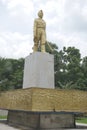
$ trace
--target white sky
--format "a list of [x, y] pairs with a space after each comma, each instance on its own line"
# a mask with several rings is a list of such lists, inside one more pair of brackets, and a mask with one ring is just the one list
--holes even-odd
[[26, 57], [31, 51], [32, 53], [33, 39], [33, 22], [34, 20], [37, 16], [37, 12], [41, 9], [43, 10], [44, 14], [44, 19], [46, 22], [47, 30], [46, 28], [47, 36], [47, 40], [58, 45], [60, 51], [64, 46], [68, 47], [69, 46], [73, 46], [79, 49], [82, 56], [82, 57], [87, 56], [87, 0], [0, 0], [0, 55], [1, 57], [14, 58]]

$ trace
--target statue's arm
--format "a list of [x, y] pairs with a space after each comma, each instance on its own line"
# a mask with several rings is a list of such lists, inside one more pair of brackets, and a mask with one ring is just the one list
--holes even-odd
[[46, 31], [46, 21], [45, 23], [45, 29], [44, 27], [45, 31], [45, 37], [47, 40]]
[[34, 22], [33, 33], [34, 37], [36, 37], [37, 33], [37, 22], [35, 18]]
[[46, 21], [45, 23], [45, 31], [46, 29]]
[[36, 42], [37, 40], [37, 20], [35, 18], [34, 22], [33, 33], [33, 41]]

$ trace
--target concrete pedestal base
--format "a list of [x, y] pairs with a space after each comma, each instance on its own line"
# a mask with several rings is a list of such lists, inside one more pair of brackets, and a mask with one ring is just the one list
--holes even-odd
[[48, 53], [36, 52], [34, 53], [33, 53], [25, 58], [24, 74], [23, 81], [23, 88], [37, 87], [42, 88], [54, 88], [54, 56]]
[[33, 112], [17, 111], [11, 111], [11, 109], [8, 113], [8, 124], [21, 127], [21, 128], [26, 127], [26, 129], [31, 130], [57, 130], [59, 128], [75, 128], [75, 123], [74, 114], [70, 113], [66, 113], [52, 112]]

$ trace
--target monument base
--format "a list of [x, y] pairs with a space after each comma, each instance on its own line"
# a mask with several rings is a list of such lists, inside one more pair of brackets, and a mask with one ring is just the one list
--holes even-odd
[[75, 120], [74, 115], [73, 113], [59, 112], [33, 112], [23, 111], [9, 110], [8, 115], [8, 124], [11, 125], [19, 127], [23, 129], [24, 128], [30, 130], [57, 130], [59, 128], [75, 128]]
[[36, 52], [31, 54], [25, 58], [24, 72], [23, 83], [23, 88], [27, 88], [36, 87], [38, 86], [40, 88], [53, 88], [54, 90], [54, 56], [48, 53]]

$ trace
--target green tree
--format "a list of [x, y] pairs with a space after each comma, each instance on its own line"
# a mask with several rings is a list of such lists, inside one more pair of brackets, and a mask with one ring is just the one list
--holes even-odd
[[21, 88], [22, 87], [23, 77], [23, 73], [24, 59], [22, 59], [22, 58], [17, 60], [15, 59], [10, 59], [0, 58], [0, 90], [4, 91], [5, 90]]
[[83, 74], [83, 78], [81, 78], [79, 83], [81, 83], [80, 86], [82, 86], [81, 89], [86, 90], [87, 90], [87, 56], [83, 58], [82, 61], [81, 66]]

